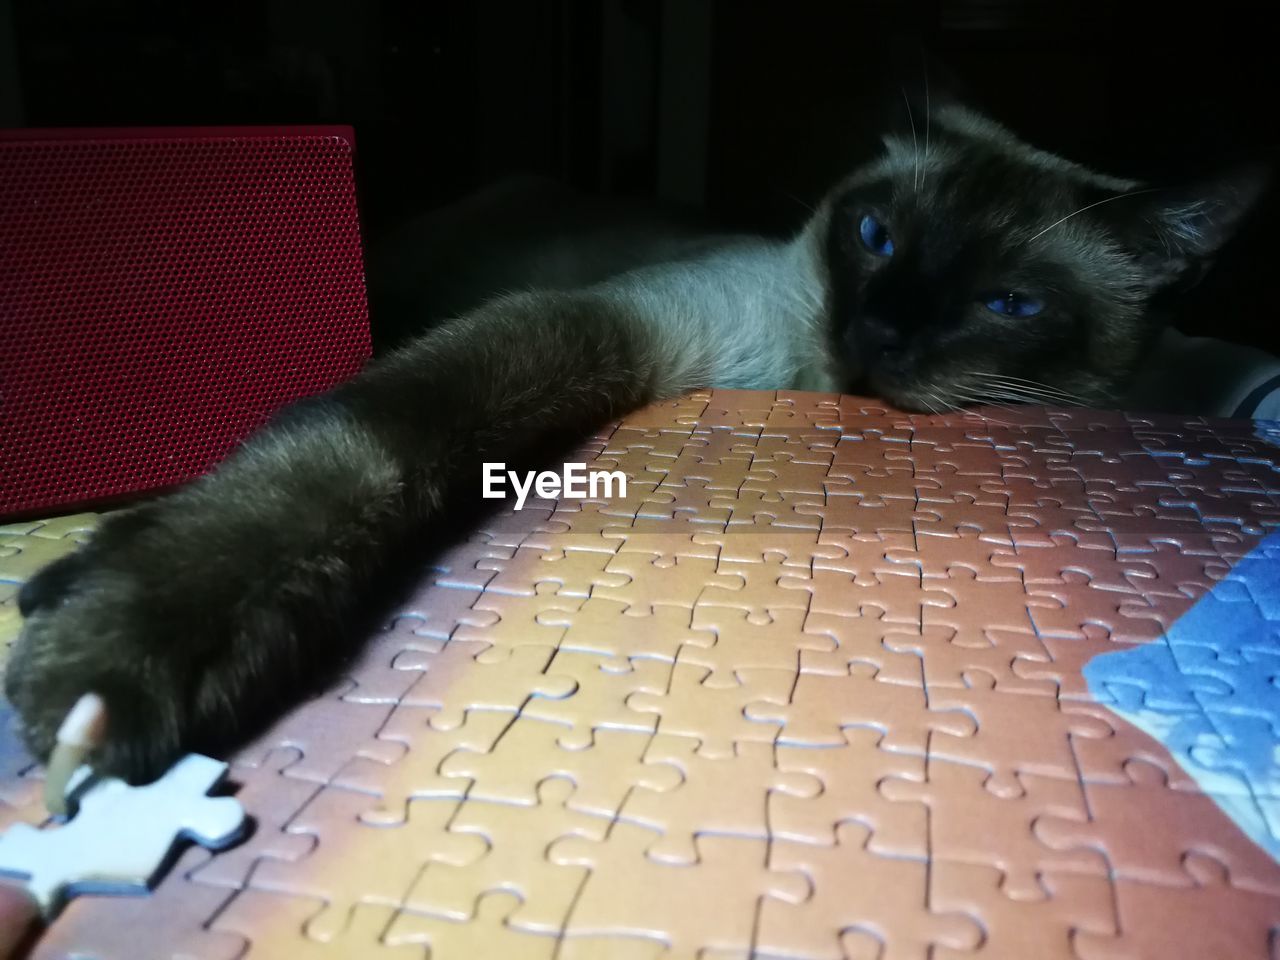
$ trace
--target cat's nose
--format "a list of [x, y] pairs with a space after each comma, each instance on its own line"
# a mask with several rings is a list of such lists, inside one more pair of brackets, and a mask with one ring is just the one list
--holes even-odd
[[901, 350], [906, 346], [907, 340], [901, 329], [893, 324], [875, 316], [864, 316], [859, 324], [858, 335], [859, 345], [869, 359], [879, 357], [885, 354]]

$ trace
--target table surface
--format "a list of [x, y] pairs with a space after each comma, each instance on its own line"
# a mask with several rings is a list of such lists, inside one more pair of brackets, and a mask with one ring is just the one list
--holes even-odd
[[[230, 778], [257, 828], [243, 844], [218, 854], [191, 847], [148, 897], [74, 899], [40, 941], [36, 956], [164, 957], [696, 958], [1276, 958], [1280, 943], [1280, 545], [1268, 538], [1280, 517], [1280, 472], [1265, 424], [1038, 408], [1000, 409], [938, 417], [899, 414], [856, 396], [714, 391], [651, 407], [599, 433], [574, 458], [630, 477], [625, 498], [533, 502], [494, 514], [469, 540], [441, 553], [335, 689], [297, 709], [232, 759]], [[0, 527], [0, 640], [16, 636], [15, 585], [91, 531], [93, 516]], [[0, 746], [0, 824], [42, 821], [39, 775], [6, 728]]]

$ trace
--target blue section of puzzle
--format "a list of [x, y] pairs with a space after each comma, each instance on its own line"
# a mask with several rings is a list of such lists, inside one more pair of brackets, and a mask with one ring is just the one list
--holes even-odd
[[1163, 744], [1186, 770], [1248, 836], [1280, 862], [1280, 533], [1266, 538], [1172, 626], [1163, 640], [1096, 657], [1083, 669], [1090, 691], [1115, 712]]

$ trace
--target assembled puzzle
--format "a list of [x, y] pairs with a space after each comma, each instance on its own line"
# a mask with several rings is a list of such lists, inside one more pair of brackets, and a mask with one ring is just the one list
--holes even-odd
[[[651, 407], [603, 430], [571, 458], [629, 476], [626, 497], [529, 502], [493, 514], [469, 540], [442, 551], [331, 693], [304, 704], [229, 760], [229, 790], [254, 824], [247, 839], [222, 851], [188, 847], [147, 896], [75, 896], [35, 942], [37, 958], [395, 958], [541, 960], [874, 960], [1250, 960], [1280, 959], [1280, 435], [1266, 423], [1142, 416], [1077, 409], [1001, 408], [939, 416], [905, 415], [848, 395], [710, 391]], [[92, 531], [92, 515], [0, 527], [0, 638], [17, 635], [16, 585]], [[39, 772], [7, 725], [0, 743], [0, 827], [45, 822]]]

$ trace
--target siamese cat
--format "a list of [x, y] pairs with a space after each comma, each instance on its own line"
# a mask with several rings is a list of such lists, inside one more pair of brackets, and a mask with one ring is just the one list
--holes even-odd
[[[8, 663], [4, 684], [34, 755], [47, 758], [64, 715], [83, 693], [96, 692], [106, 701], [108, 732], [92, 759], [99, 770], [137, 781], [157, 776], [184, 751], [220, 752], [248, 734], [349, 656], [367, 600], [417, 544], [443, 538], [462, 509], [479, 502], [482, 462], [533, 460], [644, 404], [700, 387], [871, 392], [908, 411], [942, 411], [982, 402], [1115, 402], [1160, 328], [1159, 305], [1171, 289], [1201, 272], [1260, 192], [1262, 177], [1250, 171], [1184, 190], [1163, 190], [1101, 174], [1022, 142], [1000, 125], [960, 105], [933, 106], [912, 130], [888, 134], [877, 156], [835, 186], [791, 240], [647, 233], [622, 255], [597, 250], [590, 268], [494, 296], [381, 357], [344, 386], [288, 408], [210, 474], [167, 496], [107, 518], [90, 544], [36, 575], [19, 593], [25, 625]], [[534, 277], [557, 257], [550, 246], [525, 264]]]

